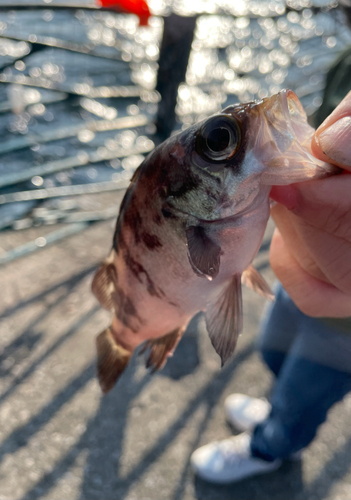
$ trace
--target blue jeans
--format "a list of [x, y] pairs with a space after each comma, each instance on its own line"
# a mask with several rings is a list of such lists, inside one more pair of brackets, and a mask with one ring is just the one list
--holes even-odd
[[270, 461], [279, 458], [287, 458], [293, 453], [305, 448], [314, 438], [318, 428], [325, 420], [331, 406], [342, 399], [351, 389], [351, 331], [349, 336], [332, 329], [331, 325], [325, 325], [322, 320], [306, 316], [297, 309], [280, 284], [275, 303], [271, 306], [262, 328], [262, 332], [259, 343], [260, 350], [264, 360], [276, 377], [276, 381], [271, 398], [272, 409], [267, 419], [256, 427], [252, 435], [251, 450], [253, 455]]

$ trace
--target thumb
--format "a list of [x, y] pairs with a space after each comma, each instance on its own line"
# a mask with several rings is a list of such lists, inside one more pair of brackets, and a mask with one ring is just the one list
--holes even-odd
[[313, 154], [318, 158], [324, 161], [332, 163], [345, 169], [351, 171], [351, 91], [343, 100], [317, 130], [313, 137], [311, 146]]

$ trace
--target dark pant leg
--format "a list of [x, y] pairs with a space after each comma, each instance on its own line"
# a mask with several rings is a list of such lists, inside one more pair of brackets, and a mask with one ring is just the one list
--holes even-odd
[[303, 314], [299, 311], [281, 285], [278, 284], [275, 291], [276, 295], [275, 302], [270, 304], [263, 315], [263, 319], [261, 323], [260, 334], [258, 342], [258, 348], [264, 361], [275, 376], [278, 376], [282, 365], [289, 350], [297, 334], [299, 327], [299, 321], [303, 318]]
[[[321, 320], [305, 317], [298, 334], [281, 368], [272, 396], [272, 409], [268, 418], [254, 429], [251, 445], [253, 455], [269, 460], [277, 458], [287, 458], [293, 453], [307, 446], [315, 436], [319, 425], [323, 423], [331, 406], [342, 399], [347, 392], [351, 391], [351, 338], [325, 327]], [[338, 370], [337, 366], [342, 367], [343, 371]]]

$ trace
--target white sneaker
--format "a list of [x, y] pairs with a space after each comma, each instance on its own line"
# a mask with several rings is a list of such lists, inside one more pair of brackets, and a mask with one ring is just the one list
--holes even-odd
[[225, 411], [228, 422], [241, 431], [252, 431], [256, 425], [264, 421], [270, 413], [271, 406], [265, 398], [253, 398], [243, 394], [233, 394], [225, 399]]
[[259, 458], [252, 457], [250, 447], [251, 435], [244, 433], [225, 440], [209, 444], [199, 448], [191, 455], [191, 465], [193, 469], [201, 478], [210, 482], [221, 484], [236, 482], [248, 477], [260, 474], [268, 473], [279, 468], [282, 462], [278, 459], [271, 462], [266, 461]]

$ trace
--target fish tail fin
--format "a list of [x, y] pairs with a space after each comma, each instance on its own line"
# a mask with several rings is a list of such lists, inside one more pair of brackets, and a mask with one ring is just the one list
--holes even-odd
[[172, 355], [180, 340], [183, 332], [185, 328], [178, 328], [158, 339], [152, 340], [147, 341], [143, 348], [142, 352], [149, 351], [149, 354], [146, 360], [146, 367], [148, 368], [152, 367], [152, 374], [156, 371], [161, 369], [166, 363], [168, 357]]
[[97, 357], [97, 374], [101, 389], [105, 393], [109, 392], [113, 387], [128, 364], [131, 356], [133, 354], [117, 343], [112, 333], [110, 328], [108, 328], [101, 333], [100, 333], [96, 339]]

